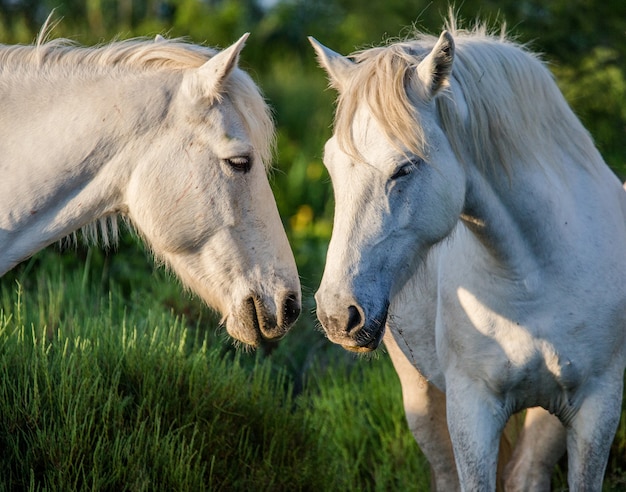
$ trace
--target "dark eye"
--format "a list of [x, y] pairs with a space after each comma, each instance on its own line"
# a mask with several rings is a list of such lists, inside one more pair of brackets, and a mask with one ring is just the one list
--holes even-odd
[[248, 156], [237, 156], [229, 158], [223, 160], [229, 166], [235, 171], [245, 173], [249, 172], [251, 168], [252, 162], [251, 158]]
[[419, 167], [420, 163], [422, 162], [421, 159], [416, 159], [411, 161], [404, 164], [395, 171], [391, 176], [390, 180], [395, 180], [400, 178], [409, 174]]

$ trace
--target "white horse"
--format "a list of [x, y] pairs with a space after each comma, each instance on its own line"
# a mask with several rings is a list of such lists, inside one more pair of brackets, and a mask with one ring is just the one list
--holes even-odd
[[172, 268], [186, 286], [223, 314], [228, 334], [250, 346], [283, 336], [300, 313], [300, 285], [295, 263], [267, 178], [275, 132], [267, 105], [251, 78], [236, 66], [247, 35], [223, 51], [163, 39], [116, 42], [99, 47], [80, 47], [63, 39], [44, 43], [45, 29], [35, 46], [0, 46], [0, 266], [0, 276], [42, 248], [85, 226], [97, 238], [99, 228], [105, 242], [116, 237], [116, 216], [127, 218], [159, 259]]
[[507, 485], [512, 489], [549, 489], [550, 470], [567, 445], [570, 490], [600, 490], [610, 448], [620, 416], [626, 351], [626, 194], [593, 145], [592, 139], [568, 106], [546, 67], [525, 49], [480, 27], [468, 33], [457, 29], [453, 20], [439, 39], [418, 34], [414, 40], [361, 51], [347, 59], [311, 39], [319, 59], [339, 95], [334, 134], [326, 144], [324, 159], [332, 180], [337, 209], [323, 277], [316, 299], [318, 316], [330, 340], [356, 352], [375, 350], [383, 338], [401, 381], [406, 414], [411, 430], [433, 467], [437, 490], [494, 490], [499, 437], [511, 414], [530, 407], [520, 444], [508, 469]]

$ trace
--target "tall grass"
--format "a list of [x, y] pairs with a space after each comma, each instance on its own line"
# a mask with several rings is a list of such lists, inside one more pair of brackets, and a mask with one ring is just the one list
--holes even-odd
[[[44, 487], [53, 490], [195, 490], [229, 488], [250, 489], [261, 483], [268, 489], [316, 483], [317, 477], [316, 454], [302, 464], [301, 455], [314, 445], [313, 435], [306, 432], [305, 417], [294, 413], [284, 373], [274, 372], [271, 364], [254, 361], [251, 372], [240, 363], [240, 357], [225, 356], [219, 347], [210, 348], [201, 330], [186, 327], [181, 319], [159, 309], [129, 310], [113, 292], [94, 316], [88, 292], [79, 292], [73, 279], [58, 278], [56, 291], [49, 283], [32, 295], [17, 288], [13, 295], [3, 292], [2, 306], [13, 300], [13, 309], [0, 311], [1, 403], [0, 447], [3, 451], [0, 472], [6, 486], [17, 491]], [[50, 313], [68, 311], [42, 325], [38, 322], [47, 305]], [[297, 469], [285, 483], [285, 470]], [[88, 301], [73, 306], [69, 299]]]
[[[391, 366], [383, 360], [357, 365], [342, 357], [334, 363], [328, 355], [311, 361], [306, 387], [294, 391], [293, 378], [281, 364], [282, 357], [234, 352], [227, 340], [177, 314], [160, 299], [138, 295], [126, 297], [114, 283], [106, 295], [80, 271], [67, 272], [61, 267], [51, 267], [22, 279], [30, 287], [26, 291], [19, 278], [0, 282], [0, 490], [354, 490], [388, 490], [410, 473], [422, 474], [418, 449], [405, 428], [399, 395], [381, 398], [380, 391], [397, 384]], [[172, 288], [166, 277], [156, 277], [165, 293]], [[411, 461], [411, 466], [399, 474], [397, 460]], [[363, 367], [375, 369], [365, 375]], [[362, 384], [372, 389], [362, 392]]]

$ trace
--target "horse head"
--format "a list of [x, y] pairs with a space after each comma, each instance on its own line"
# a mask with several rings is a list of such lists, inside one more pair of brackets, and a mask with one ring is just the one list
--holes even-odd
[[311, 38], [319, 60], [339, 94], [334, 136], [325, 145], [324, 161], [332, 180], [336, 204], [333, 231], [321, 284], [316, 296], [318, 316], [330, 340], [352, 351], [370, 351], [378, 346], [384, 333], [389, 303], [426, 255], [430, 247], [450, 234], [458, 220], [464, 201], [465, 182], [463, 168], [442, 131], [436, 117], [435, 102], [447, 86], [454, 57], [454, 41], [445, 31], [430, 51], [413, 56], [381, 50], [370, 50], [354, 61], [330, 50]]
[[267, 169], [273, 138], [273, 125], [266, 104], [251, 79], [237, 67], [237, 60], [247, 35], [229, 48], [214, 55], [201, 66], [184, 70], [171, 91], [162, 91], [158, 118], [162, 118], [130, 179], [126, 199], [128, 216], [159, 258], [172, 268], [184, 283], [222, 314], [229, 334], [247, 345], [256, 346], [264, 339], [272, 340], [283, 336], [299, 316], [301, 303], [299, 280], [295, 264], [267, 177]]

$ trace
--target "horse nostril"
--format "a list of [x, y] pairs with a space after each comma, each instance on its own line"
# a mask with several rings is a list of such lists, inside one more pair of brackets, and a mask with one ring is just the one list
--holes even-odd
[[283, 304], [283, 325], [288, 326], [292, 325], [296, 321], [299, 316], [301, 311], [301, 307], [300, 303], [296, 294], [290, 293], [292, 294], [287, 295]]
[[349, 333], [361, 327], [363, 323], [363, 319], [361, 315], [360, 310], [356, 306], [352, 305], [348, 309], [348, 318], [347, 322], [346, 331]]
[[254, 325], [255, 329], [260, 330], [261, 327], [262, 317], [259, 316], [259, 312], [256, 300], [254, 296], [249, 296], [245, 301], [245, 305], [251, 322]]

